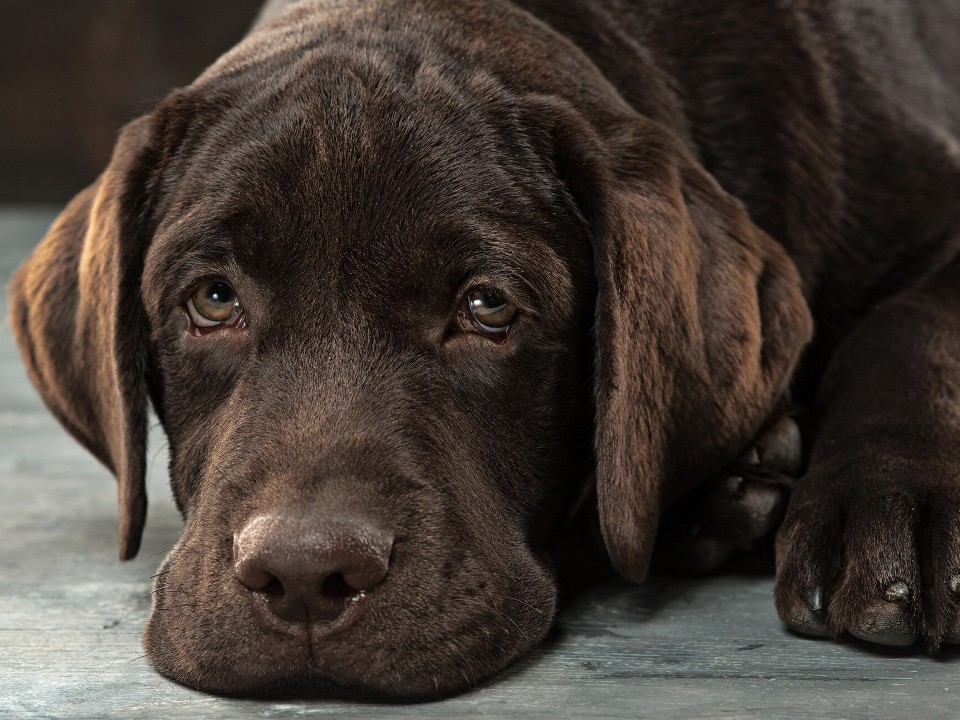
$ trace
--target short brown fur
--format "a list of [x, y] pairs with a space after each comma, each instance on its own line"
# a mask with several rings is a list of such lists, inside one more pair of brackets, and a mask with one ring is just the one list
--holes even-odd
[[[498, 671], [542, 640], [556, 611], [559, 544], [577, 507], [597, 520], [611, 564], [627, 579], [645, 578], [663, 512], [730, 466], [790, 406], [808, 415], [805, 465], [777, 537], [777, 608], [790, 627], [807, 634], [842, 634], [890, 644], [959, 642], [960, 500], [960, 61], [954, 38], [960, 15], [949, 2], [699, 3], [648, 2], [377, 0], [339, 3], [273, 0], [247, 38], [201, 76], [124, 129], [105, 174], [67, 207], [11, 286], [12, 324], [31, 378], [56, 418], [119, 478], [121, 559], [136, 554], [145, 517], [146, 414], [152, 403], [170, 440], [171, 482], [187, 526], [160, 574], [144, 646], [158, 670], [193, 687], [224, 693], [355, 690], [396, 698], [426, 698], [461, 690]], [[283, 515], [310, 524], [320, 517], [361, 517], [394, 537], [388, 578], [368, 593], [363, 616], [347, 630], [318, 639], [316, 624], [278, 634], [263, 624], [237, 575], [235, 538], [255, 517]], [[463, 289], [481, 281], [504, 289], [523, 310], [506, 335], [494, 340], [455, 325]], [[227, 279], [243, 300], [246, 328], [199, 335], [183, 309], [198, 282]]]

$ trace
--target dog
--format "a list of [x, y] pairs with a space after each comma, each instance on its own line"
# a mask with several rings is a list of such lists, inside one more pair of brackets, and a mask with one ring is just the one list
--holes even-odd
[[[169, 438], [171, 483], [186, 528], [161, 567], [143, 645], [159, 672], [197, 689], [228, 694], [355, 691], [395, 699], [424, 699], [460, 691], [495, 673], [543, 641], [558, 600], [558, 550], [576, 513], [595, 520], [609, 564], [625, 579], [642, 582], [655, 555], [667, 570], [707, 569], [777, 524], [775, 602], [782, 620], [801, 635], [853, 636], [891, 646], [960, 642], [960, 97], [959, 10], [949, 1], [625, 2], [614, 0], [273, 0], [246, 37], [198, 78], [122, 129], [107, 170], [68, 205], [11, 285], [12, 324], [30, 376], [54, 416], [118, 477], [120, 557], [136, 554], [145, 517], [144, 475], [148, 409], [152, 404]], [[685, 506], [707, 539], [670, 540], [663, 527]], [[798, 473], [788, 502], [783, 481], [763, 478]], [[803, 458], [792, 417], [804, 419]]]

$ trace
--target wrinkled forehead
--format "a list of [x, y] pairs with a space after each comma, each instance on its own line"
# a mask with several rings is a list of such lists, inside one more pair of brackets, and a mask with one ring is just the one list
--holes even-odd
[[203, 139], [178, 161], [176, 188], [164, 211], [150, 255], [154, 269], [166, 275], [177, 270], [171, 265], [231, 262], [253, 276], [266, 273], [288, 281], [305, 274], [341, 284], [347, 293], [373, 285], [384, 286], [436, 277], [441, 270], [452, 276], [498, 272], [519, 276], [535, 273], [556, 284], [565, 264], [558, 234], [572, 230], [560, 185], [551, 175], [549, 164], [519, 122], [508, 98], [483, 102], [428, 68], [420, 67], [403, 81], [382, 74], [316, 67], [308, 83], [302, 78], [221, 112], [216, 121], [203, 127]]

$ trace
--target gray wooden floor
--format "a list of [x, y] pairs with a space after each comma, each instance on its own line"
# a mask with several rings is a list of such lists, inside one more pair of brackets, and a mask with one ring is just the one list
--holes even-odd
[[[0, 717], [224, 718], [329, 715], [349, 717], [488, 717], [745, 718], [800, 717], [895, 718], [960, 717], [960, 655], [937, 659], [907, 655], [878, 655], [860, 647], [798, 638], [783, 630], [773, 610], [771, 577], [736, 573], [694, 582], [657, 579], [642, 587], [615, 586], [598, 589], [565, 610], [554, 638], [539, 652], [482, 688], [441, 703], [399, 706], [352, 704], [329, 701], [263, 702], [227, 700], [190, 691], [158, 676], [142, 656], [139, 639], [149, 608], [150, 576], [178, 535], [181, 525], [166, 488], [165, 449], [161, 435], [154, 436], [150, 476], [151, 506], [143, 547], [136, 561], [120, 565], [116, 560], [115, 483], [109, 475], [62, 431], [45, 411], [24, 375], [8, 328], [5, 291], [0, 326]], [[0, 287], [5, 288], [14, 267], [40, 237], [53, 215], [49, 209], [0, 208]]]

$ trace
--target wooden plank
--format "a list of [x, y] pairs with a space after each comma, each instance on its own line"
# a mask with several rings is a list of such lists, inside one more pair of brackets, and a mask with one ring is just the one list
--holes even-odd
[[[477, 690], [442, 702], [422, 705], [376, 705], [323, 700], [275, 702], [222, 699], [188, 690], [155, 674], [144, 657], [138, 640], [149, 609], [150, 577], [182, 527], [166, 486], [164, 442], [158, 432], [153, 435], [149, 482], [151, 509], [141, 554], [134, 562], [120, 565], [116, 560], [115, 484], [110, 476], [57, 426], [27, 383], [5, 319], [0, 327], [0, 579], [0, 715], [7, 717], [217, 718], [331, 716], [354, 718], [394, 717], [569, 718], [848, 718], [957, 717], [960, 698], [956, 653], [937, 659], [906, 654], [877, 654], [859, 646], [801, 639], [783, 631], [772, 606], [772, 578], [754, 574], [730, 574], [699, 581], [657, 579], [641, 587], [614, 585], [591, 590], [565, 610], [551, 639], [542, 649]], [[0, 209], [0, 284], [6, 285], [13, 268], [29, 251], [52, 218], [51, 210]]]

